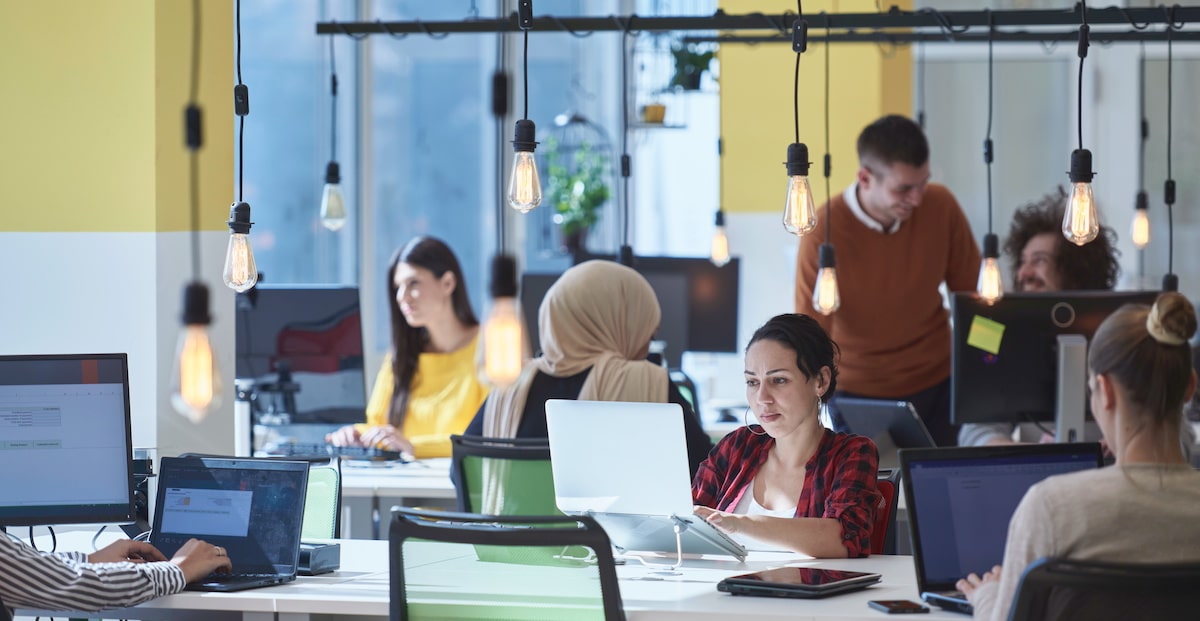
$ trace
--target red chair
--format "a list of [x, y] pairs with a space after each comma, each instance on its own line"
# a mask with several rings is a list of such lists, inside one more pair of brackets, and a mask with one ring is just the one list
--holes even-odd
[[897, 495], [900, 473], [899, 469], [882, 469], [877, 473], [877, 489], [881, 494], [881, 499], [877, 507], [871, 537], [871, 554], [896, 554], [895, 540]]

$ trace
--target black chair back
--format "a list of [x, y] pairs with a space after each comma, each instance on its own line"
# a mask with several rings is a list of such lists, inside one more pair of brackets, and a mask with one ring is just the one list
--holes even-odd
[[1010, 621], [1043, 621], [1077, 619], [1096, 621], [1139, 619], [1177, 619], [1196, 618], [1200, 608], [1200, 563], [1164, 564], [1105, 563], [1052, 558], [1047, 557], [1036, 561], [1027, 568], [1018, 587], [1009, 617]]

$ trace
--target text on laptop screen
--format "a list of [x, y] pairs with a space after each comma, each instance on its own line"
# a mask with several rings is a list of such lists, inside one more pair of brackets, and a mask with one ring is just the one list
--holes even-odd
[[0, 526], [119, 522], [132, 519], [131, 437], [127, 361], [126, 354], [0, 356], [0, 491]]
[[169, 558], [190, 538], [198, 538], [226, 548], [237, 569], [242, 572], [254, 567], [266, 573], [294, 564], [307, 478], [304, 471], [209, 467], [201, 460], [175, 460], [170, 468], [164, 467], [160, 475], [164, 477], [153, 543]]
[[1047, 477], [1096, 467], [1096, 456], [1076, 454], [1059, 454], [1002, 458], [949, 460], [911, 463], [909, 474], [913, 497], [919, 499], [918, 524], [926, 580], [932, 584], [955, 581], [972, 572], [981, 574], [1002, 561], [1010, 519], [1021, 499], [1031, 486]]

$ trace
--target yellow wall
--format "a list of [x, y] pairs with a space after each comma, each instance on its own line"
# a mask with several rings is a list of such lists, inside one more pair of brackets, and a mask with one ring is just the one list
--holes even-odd
[[[719, 51], [721, 82], [721, 120], [725, 170], [721, 204], [729, 212], [757, 212], [782, 210], [786, 184], [785, 162], [787, 146], [795, 139], [793, 116], [793, 79], [796, 59], [788, 44], [723, 44]], [[911, 114], [911, 59], [908, 47], [882, 50], [874, 44], [834, 44], [830, 45], [830, 136], [832, 161], [831, 192], [837, 193], [852, 181], [858, 166], [854, 143], [863, 126], [886, 113]], [[813, 164], [809, 178], [819, 203], [824, 200], [822, 155], [825, 151], [824, 126], [824, 43], [811, 42], [800, 63], [800, 140], [808, 146]], [[825, 1], [803, 3], [806, 16], [826, 12], [875, 12], [874, 0]], [[752, 8], [743, 2], [722, 2], [722, 8], [729, 13], [761, 12], [775, 14], [796, 10], [795, 2], [776, 0], [754, 3]], [[911, 8], [911, 0], [889, 3]], [[810, 39], [825, 32], [809, 28]]]
[[[183, 109], [186, 101], [191, 33], [191, 3], [185, 1], [123, 0], [119, 2], [92, 2], [81, 0], [42, 0], [0, 3], [0, 77], [6, 86], [0, 105], [4, 149], [0, 150], [0, 231], [33, 232], [143, 232], [188, 230], [187, 155], [183, 142]], [[232, 87], [233, 79], [232, 1], [204, 1], [201, 98], [205, 113], [205, 145], [201, 153], [201, 229], [219, 230], [227, 218], [233, 185]]]

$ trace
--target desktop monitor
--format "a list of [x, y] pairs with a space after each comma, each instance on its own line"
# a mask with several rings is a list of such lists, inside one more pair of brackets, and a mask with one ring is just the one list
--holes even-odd
[[[661, 309], [661, 321], [654, 338], [666, 343], [664, 355], [670, 368], [680, 368], [683, 351], [737, 353], [737, 342], [739, 261], [735, 258], [723, 267], [717, 267], [705, 258], [635, 257], [633, 268], [644, 276], [655, 292]], [[520, 295], [523, 312], [530, 330], [532, 351], [540, 351], [537, 329], [538, 309], [547, 291], [560, 274], [538, 274], [524, 273], [522, 277]], [[591, 256], [587, 258], [612, 260], [612, 257]]]
[[[1079, 335], [1089, 340], [1106, 317], [1125, 304], [1152, 304], [1159, 292], [1072, 291], [1068, 292], [1007, 294], [993, 305], [988, 305], [972, 293], [955, 293], [951, 300], [953, 328], [951, 359], [952, 423], [1025, 422], [1055, 421], [1060, 351], [1058, 344], [1060, 335]], [[1074, 376], [1086, 378], [1086, 367]], [[1082, 395], [1085, 389], [1081, 384], [1077, 392]]]
[[273, 416], [272, 423], [355, 423], [363, 420], [366, 403], [362, 330], [358, 288], [349, 286], [260, 284], [237, 297], [236, 337], [236, 374], [238, 379], [254, 379], [254, 411], [258, 420]]
[[127, 354], [90, 354], [86, 355], [30, 355], [0, 356], [0, 491], [0, 526], [127, 522], [133, 520], [134, 491]]

